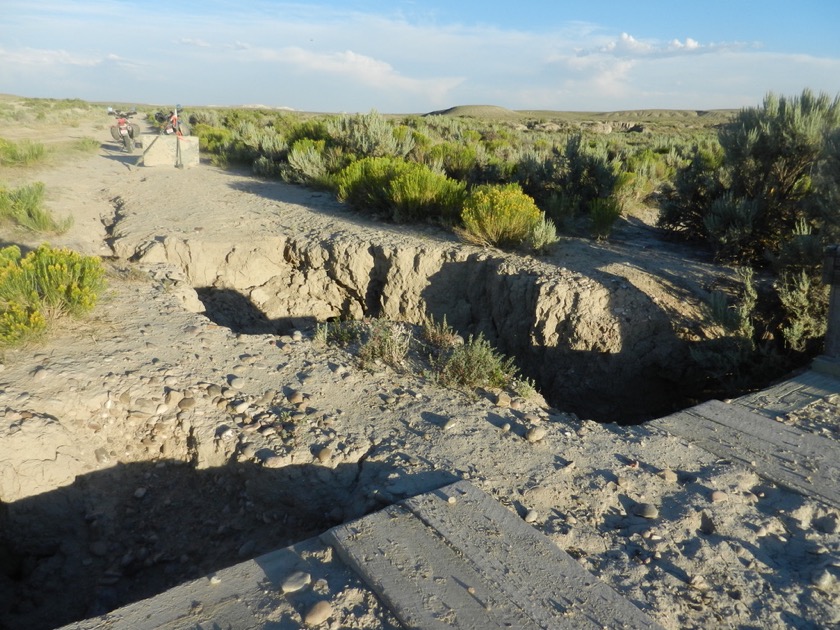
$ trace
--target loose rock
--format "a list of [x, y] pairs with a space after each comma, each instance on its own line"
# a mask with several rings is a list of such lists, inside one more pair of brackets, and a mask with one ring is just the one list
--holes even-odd
[[302, 589], [311, 583], [311, 576], [309, 573], [302, 571], [296, 571], [287, 577], [281, 585], [281, 592], [286, 593], [296, 592]]
[[543, 439], [546, 435], [546, 430], [542, 427], [532, 427], [527, 431], [526, 435], [526, 439], [531, 443], [535, 443]]
[[711, 502], [715, 503], [724, 501], [728, 498], [726, 492], [720, 490], [716, 490], [711, 493], [710, 498]]
[[304, 618], [304, 622], [306, 625], [315, 626], [322, 624], [334, 613], [331, 604], [326, 601], [321, 601], [317, 603], [309, 610]]
[[636, 503], [633, 508], [633, 513], [638, 516], [648, 519], [656, 519], [659, 515], [658, 508], [652, 504], [648, 503]]

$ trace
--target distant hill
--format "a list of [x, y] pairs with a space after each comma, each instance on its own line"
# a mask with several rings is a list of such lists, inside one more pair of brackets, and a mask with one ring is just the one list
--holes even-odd
[[436, 115], [440, 116], [467, 117], [486, 120], [526, 123], [530, 126], [536, 121], [546, 124], [552, 123], [582, 125], [610, 125], [617, 129], [630, 128], [636, 125], [659, 127], [675, 126], [686, 127], [712, 127], [726, 123], [740, 110], [733, 109], [709, 110], [684, 110], [650, 109], [602, 112], [563, 111], [549, 110], [512, 110], [502, 107], [490, 105], [462, 105], [427, 113], [426, 116]]

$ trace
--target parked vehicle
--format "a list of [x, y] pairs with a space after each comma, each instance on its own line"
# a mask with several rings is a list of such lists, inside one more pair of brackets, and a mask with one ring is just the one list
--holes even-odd
[[189, 126], [183, 121], [179, 111], [181, 106], [176, 106], [175, 110], [171, 110], [166, 114], [161, 111], [157, 112], [154, 117], [160, 128], [160, 133], [163, 135], [176, 134], [182, 136], [186, 136], [190, 134]]
[[136, 124], [131, 123], [130, 118], [137, 114], [136, 110], [132, 110], [125, 112], [108, 107], [108, 113], [116, 117], [116, 124], [110, 127], [110, 132], [112, 136], [118, 143], [122, 144], [125, 150], [130, 153], [133, 152], [136, 140], [139, 137], [140, 131]]

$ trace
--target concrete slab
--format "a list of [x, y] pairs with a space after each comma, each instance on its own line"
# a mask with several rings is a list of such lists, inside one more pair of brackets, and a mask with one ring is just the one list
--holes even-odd
[[481, 630], [492, 628], [546, 629], [659, 628], [658, 624], [583, 568], [576, 561], [522, 519], [464, 480], [438, 490], [409, 499], [368, 517], [334, 528], [322, 536], [364, 580], [405, 626], [426, 630], [455, 628]]
[[707, 451], [750, 468], [762, 477], [840, 509], [840, 445], [837, 441], [806, 432], [754, 412], [739, 404], [729, 404], [718, 401], [709, 401], [698, 406], [650, 422], [649, 426], [658, 428], [691, 441]]
[[141, 141], [143, 149], [143, 155], [140, 163], [144, 166], [150, 167], [155, 166], [190, 167], [199, 165], [199, 141], [197, 137], [153, 134], [141, 134]]

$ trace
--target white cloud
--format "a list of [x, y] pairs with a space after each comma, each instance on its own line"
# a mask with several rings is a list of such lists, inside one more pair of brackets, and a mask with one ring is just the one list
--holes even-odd
[[26, 48], [15, 50], [0, 49], [0, 65], [39, 66], [95, 66], [103, 62], [103, 58], [69, 52], [61, 49], [57, 50]]
[[[164, 19], [149, 19], [147, 6], [104, 0], [45, 1], [0, 0], [6, 13], [0, 40], [0, 83], [5, 91], [62, 97], [66, 86], [95, 86], [96, 93], [72, 95], [84, 98], [163, 102], [176, 97], [183, 102], [224, 104], [266, 102], [319, 111], [423, 111], [467, 103], [489, 103], [517, 109], [627, 109], [633, 107], [738, 107], [759, 102], [767, 90], [796, 94], [806, 87], [830, 92], [837, 89], [838, 59], [775, 54], [740, 43], [717, 43], [665, 32], [660, 39], [612, 31], [594, 23], [543, 24], [539, 31], [512, 30], [499, 26], [440, 24], [433, 18], [412, 21], [403, 14], [395, 18], [308, 4], [205, 2], [201, 13], [186, 3], [175, 3]], [[112, 25], [115, 10], [131, 25], [131, 38]], [[120, 96], [125, 89], [136, 90], [137, 96]], [[177, 73], [164, 72], [175, 65]]]

